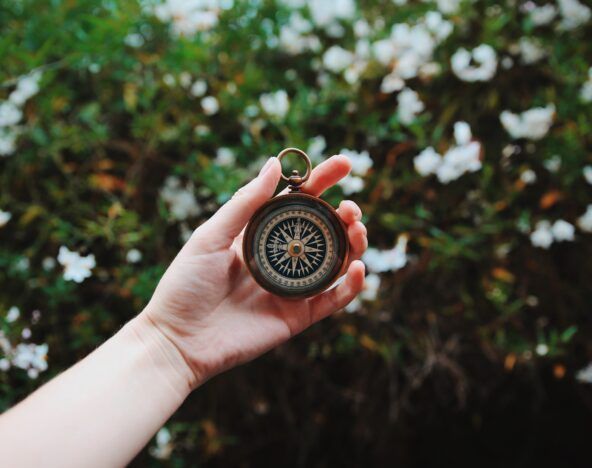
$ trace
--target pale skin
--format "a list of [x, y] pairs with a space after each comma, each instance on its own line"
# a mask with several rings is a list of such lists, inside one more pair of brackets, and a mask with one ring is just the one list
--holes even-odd
[[[271, 158], [252, 181], [241, 189], [206, 222], [197, 228], [166, 271], [146, 308], [111, 338], [84, 359], [46, 384], [0, 417], [0, 464], [15, 467], [97, 467], [122, 466], [130, 462], [182, 403], [189, 393], [220, 372], [253, 359], [278, 345], [351, 302], [364, 287], [364, 265], [359, 259], [367, 247], [366, 227], [361, 223], [361, 210], [353, 201], [343, 201], [337, 211], [347, 227], [350, 246], [350, 259], [345, 278], [338, 286], [309, 299], [289, 300], [270, 294], [257, 285], [248, 272], [242, 258], [242, 238], [244, 228], [254, 211], [272, 196], [280, 178], [281, 168], [278, 158]], [[346, 156], [333, 156], [316, 168], [303, 188], [303, 192], [318, 196], [349, 173], [351, 166]]]

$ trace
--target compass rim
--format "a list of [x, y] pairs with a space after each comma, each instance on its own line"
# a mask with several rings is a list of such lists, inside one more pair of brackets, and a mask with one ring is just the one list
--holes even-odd
[[[334, 208], [326, 201], [309, 194], [299, 192], [280, 195], [270, 199], [257, 209], [246, 226], [242, 244], [243, 258], [248, 270], [257, 283], [263, 288], [274, 295], [290, 298], [303, 298], [315, 296], [331, 287], [337, 279], [341, 277], [347, 267], [350, 247], [347, 235], [347, 227]], [[256, 264], [254, 248], [251, 248], [254, 234], [263, 214], [268, 210], [273, 211], [273, 206], [292, 201], [297, 203], [299, 199], [309, 204], [314, 203], [318, 204], [321, 208], [326, 210], [325, 216], [328, 222], [332, 222], [339, 245], [335, 246], [336, 265], [326, 277], [329, 281], [321, 281], [316, 287], [303, 291], [296, 290], [292, 291], [282, 288], [268, 280], [261, 272]]]

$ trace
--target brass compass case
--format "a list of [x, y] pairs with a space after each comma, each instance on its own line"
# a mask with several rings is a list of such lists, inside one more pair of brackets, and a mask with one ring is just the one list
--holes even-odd
[[316, 197], [300, 192], [300, 185], [305, 182], [310, 174], [310, 161], [305, 153], [295, 148], [288, 148], [278, 155], [279, 160], [288, 153], [295, 153], [304, 158], [307, 164], [307, 173], [302, 177], [294, 170], [290, 178], [281, 176], [290, 183], [290, 193], [272, 198], [257, 210], [247, 225], [243, 241], [243, 255], [248, 269], [259, 285], [270, 292], [279, 296], [300, 298], [313, 296], [328, 288], [345, 271], [349, 250], [349, 243], [346, 226], [331, 205]]

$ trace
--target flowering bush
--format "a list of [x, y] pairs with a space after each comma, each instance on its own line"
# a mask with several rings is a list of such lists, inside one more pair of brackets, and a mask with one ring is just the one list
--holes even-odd
[[[589, 309], [592, 262], [592, 10], [582, 0], [165, 0], [112, 2], [107, 0], [36, 2], [25, 0], [4, 5], [0, 16], [0, 384], [4, 409], [86, 354], [143, 307], [158, 279], [191, 231], [284, 146], [303, 147], [315, 162], [339, 152], [351, 157], [353, 172], [325, 196], [333, 205], [350, 196], [363, 208], [372, 246], [364, 258], [368, 270], [367, 288], [347, 310], [250, 366], [220, 377], [197, 392], [138, 459], [172, 459], [193, 466], [195, 459], [236, 466], [238, 459], [276, 465], [384, 464], [386, 460], [429, 465], [462, 455], [440, 452], [457, 435], [472, 434], [462, 457], [476, 457], [485, 439], [507, 447], [508, 437], [514, 442], [494, 460], [543, 458], [545, 451], [533, 451], [525, 430], [547, 410], [548, 394], [570, 402], [563, 413], [579, 415], [592, 383]], [[575, 429], [562, 431], [573, 452], [587, 447]], [[545, 423], [539, 425], [534, 448], [545, 447]], [[511, 429], [495, 418], [513, 417]]]

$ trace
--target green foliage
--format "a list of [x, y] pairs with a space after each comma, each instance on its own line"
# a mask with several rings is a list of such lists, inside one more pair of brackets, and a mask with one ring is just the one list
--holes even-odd
[[[322, 71], [322, 53], [334, 43], [353, 51], [357, 40], [351, 23], [342, 20], [343, 37], [337, 38], [316, 27], [322, 49], [291, 55], [277, 46], [277, 37], [290, 18], [290, 8], [273, 1], [236, 1], [233, 9], [221, 11], [218, 25], [208, 31], [181, 38], [136, 1], [61, 0], [23, 1], [0, 4], [0, 103], [7, 99], [18, 78], [36, 69], [42, 72], [39, 92], [24, 105], [16, 153], [0, 159], [0, 208], [13, 216], [0, 230], [0, 315], [17, 305], [22, 313], [18, 322], [0, 321], [5, 337], [19, 343], [24, 326], [32, 330], [30, 341], [49, 344], [49, 370], [33, 381], [21, 370], [0, 371], [0, 409], [4, 409], [96, 347], [145, 305], [164, 270], [182, 244], [185, 235], [204, 221], [258, 170], [265, 158], [290, 145], [306, 149], [318, 134], [327, 140], [326, 156], [344, 149], [368, 150], [374, 162], [362, 191], [351, 196], [364, 211], [371, 246], [391, 249], [400, 233], [409, 236], [409, 264], [399, 271], [383, 274], [377, 300], [364, 302], [358, 314], [340, 314], [273, 354], [231, 375], [244, 393], [227, 410], [217, 394], [229, 379], [202, 391], [185, 405], [170, 425], [175, 443], [170, 466], [196, 466], [195, 459], [224, 463], [226, 450], [236, 454], [225, 461], [234, 466], [264, 422], [285, 428], [301, 416], [285, 408], [297, 392], [300, 414], [312, 414], [302, 431], [318, 430], [332, 413], [329, 397], [350, 409], [381, 401], [372, 424], [391, 425], [407, 408], [434, 407], [443, 387], [460, 408], [468, 395], [487, 393], [505, 375], [542, 375], [555, 365], [554, 378], [567, 379], [590, 358], [591, 235], [577, 230], [575, 242], [555, 243], [547, 250], [533, 246], [528, 236], [539, 219], [565, 219], [574, 225], [591, 201], [591, 188], [582, 176], [583, 167], [592, 163], [592, 108], [578, 97], [592, 62], [591, 23], [571, 32], [559, 32], [550, 26], [536, 27], [522, 9], [487, 0], [466, 1], [450, 18], [455, 30], [433, 53], [442, 71], [429, 79], [411, 78], [406, 84], [416, 90], [427, 107], [411, 125], [403, 125], [397, 112], [397, 95], [379, 92], [386, 69], [372, 60], [353, 85], [340, 74]], [[446, 184], [417, 174], [412, 159], [428, 145], [443, 153], [453, 142], [453, 124], [465, 120], [483, 146], [482, 169]], [[483, 43], [493, 46], [500, 59], [512, 57], [515, 65], [505, 70], [500, 64], [493, 80], [469, 83], [459, 80], [450, 70], [450, 58], [460, 46], [471, 49]], [[541, 141], [512, 140], [498, 118], [503, 110], [521, 111], [552, 102], [556, 107], [555, 125]], [[360, 3], [357, 14], [375, 26], [376, 39], [387, 37], [393, 24], [408, 21], [413, 24], [435, 5], [411, 1], [405, 6], [374, 0]], [[79, 284], [64, 279], [62, 265], [47, 266], [62, 246], [97, 259], [90, 278]], [[160, 192], [171, 175], [196, 195], [200, 213], [180, 220]], [[511, 50], [521, 37], [536, 38], [547, 53], [538, 63], [525, 66]], [[266, 114], [260, 103], [260, 95], [286, 89], [291, 104], [284, 118]], [[210, 115], [190, 87], [201, 79], [219, 103], [219, 111]], [[236, 158], [231, 165], [216, 159], [219, 148], [228, 148]], [[526, 168], [535, 171], [538, 180], [530, 186], [518, 180]], [[562, 162], [557, 172], [549, 172], [543, 163], [558, 154]], [[345, 195], [335, 187], [324, 196], [335, 206]], [[309, 466], [316, 453], [310, 440], [310, 453], [302, 452], [301, 465]], [[143, 253], [137, 264], [125, 259], [132, 248]], [[130, 34], [142, 39], [139, 48], [129, 45]], [[39, 322], [29, 323], [34, 310], [42, 312]], [[316, 408], [316, 392], [328, 392]], [[483, 379], [478, 366], [493, 370]], [[151, 458], [146, 451], [139, 458], [141, 464]]]

